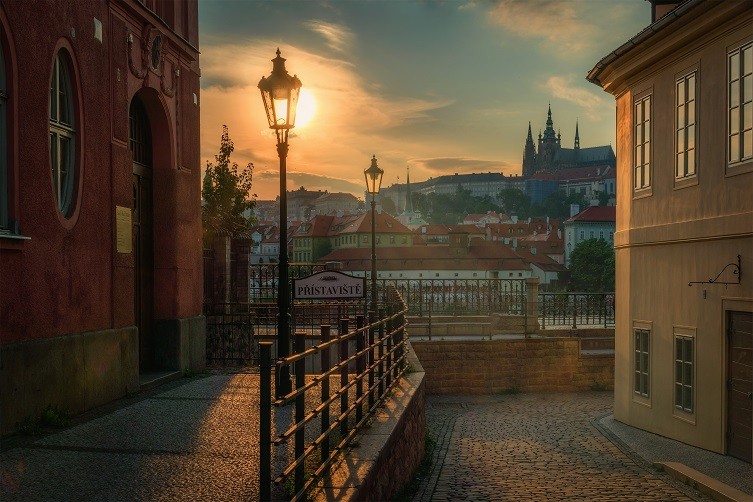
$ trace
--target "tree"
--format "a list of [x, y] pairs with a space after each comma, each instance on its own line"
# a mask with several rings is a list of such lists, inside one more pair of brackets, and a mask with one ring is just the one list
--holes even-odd
[[527, 218], [529, 215], [531, 204], [531, 199], [526, 193], [518, 189], [512, 188], [500, 190], [499, 198], [506, 213], [510, 214], [514, 214], [522, 218]]
[[205, 237], [210, 238], [217, 236], [232, 237], [251, 228], [254, 222], [251, 212], [255, 204], [256, 195], [251, 193], [253, 164], [249, 163], [240, 171], [238, 164], [229, 160], [234, 148], [233, 141], [229, 138], [228, 127], [224, 124], [219, 153], [215, 157], [215, 163], [207, 162], [205, 175], [202, 186], [202, 220]]
[[578, 244], [570, 256], [570, 282], [568, 287], [569, 291], [588, 292], [613, 292], [615, 287], [615, 260], [614, 251], [611, 245], [602, 239], [588, 239]]

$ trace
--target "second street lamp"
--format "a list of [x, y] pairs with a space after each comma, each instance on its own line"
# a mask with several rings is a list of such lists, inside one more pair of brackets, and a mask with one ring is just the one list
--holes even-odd
[[376, 158], [374, 154], [370, 167], [364, 170], [364, 173], [367, 187], [367, 191], [371, 196], [371, 245], [372, 249], [371, 264], [371, 310], [376, 316], [377, 302], [376, 277], [376, 213], [375, 209], [376, 205], [375, 199], [380, 189], [384, 170], [378, 167]]
[[[275, 130], [280, 167], [280, 202], [278, 284], [277, 357], [282, 358], [288, 357], [290, 350], [290, 302], [287, 241], [286, 159], [288, 150], [288, 138], [289, 130], [294, 128], [297, 103], [302, 82], [295, 76], [290, 76], [285, 68], [285, 61], [278, 48], [273, 63], [273, 70], [269, 77], [262, 77], [258, 85], [261, 92], [269, 127]], [[283, 366], [276, 376], [276, 397], [281, 397], [292, 391], [289, 366]]]

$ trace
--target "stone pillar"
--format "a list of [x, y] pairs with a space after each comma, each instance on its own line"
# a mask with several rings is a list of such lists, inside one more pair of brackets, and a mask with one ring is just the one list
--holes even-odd
[[538, 301], [539, 278], [535, 277], [525, 279], [526, 285], [526, 307], [525, 330], [525, 335], [538, 332], [539, 328], [538, 319], [539, 308]]

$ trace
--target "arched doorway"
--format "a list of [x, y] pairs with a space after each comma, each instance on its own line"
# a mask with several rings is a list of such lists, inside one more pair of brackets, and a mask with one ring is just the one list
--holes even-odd
[[139, 361], [140, 373], [155, 369], [154, 310], [154, 255], [153, 232], [153, 193], [152, 186], [153, 170], [152, 137], [149, 119], [144, 104], [137, 95], [131, 102], [129, 113], [129, 148], [131, 153], [133, 172], [132, 184], [133, 192], [133, 211], [132, 216], [134, 264], [134, 306], [135, 322], [139, 332]]

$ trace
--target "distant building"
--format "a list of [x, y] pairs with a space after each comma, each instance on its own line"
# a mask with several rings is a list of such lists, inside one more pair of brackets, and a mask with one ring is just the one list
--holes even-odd
[[561, 136], [559, 132], [555, 133], [550, 105], [547, 114], [546, 126], [543, 133], [538, 134], [538, 146], [534, 145], [530, 121], [524, 149], [522, 168], [523, 177], [529, 177], [538, 172], [554, 172], [564, 169], [603, 165], [615, 167], [616, 163], [616, 158], [611, 145], [581, 148], [580, 144], [579, 129], [577, 121], [573, 148], [566, 148], [561, 146]]
[[614, 239], [616, 207], [612, 206], [591, 206], [568, 219], [563, 222], [565, 238], [564, 240], [565, 248], [565, 265], [570, 267], [570, 257], [575, 248], [583, 241], [591, 239], [600, 239], [613, 246]]
[[597, 63], [587, 78], [616, 97], [618, 170], [616, 253], [616, 314], [614, 418], [631, 426], [750, 462], [753, 450], [753, 408], [750, 401], [753, 394], [753, 146], [753, 19], [750, 1], [711, 2], [703, 0], [674, 1], [652, 0], [654, 23]]

